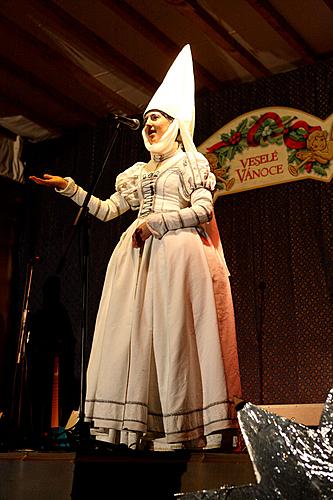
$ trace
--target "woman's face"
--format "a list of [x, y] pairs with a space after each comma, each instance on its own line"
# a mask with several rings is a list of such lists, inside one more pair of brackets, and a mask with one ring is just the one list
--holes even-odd
[[158, 143], [165, 132], [168, 128], [171, 122], [167, 118], [157, 111], [151, 111], [146, 114], [144, 118], [144, 132], [150, 144]]

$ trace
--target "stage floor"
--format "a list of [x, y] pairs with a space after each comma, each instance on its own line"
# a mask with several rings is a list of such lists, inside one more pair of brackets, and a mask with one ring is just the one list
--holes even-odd
[[179, 451], [173, 452], [143, 452], [126, 450], [116, 451], [73, 452], [59, 451], [44, 452], [28, 450], [9, 451], [0, 454], [0, 500], [53, 500], [116, 499], [129, 500], [143, 498], [151, 500], [171, 500], [175, 493], [217, 488], [224, 485], [238, 485], [256, 482], [251, 461], [247, 453], [222, 453], [218, 451], [196, 452]]

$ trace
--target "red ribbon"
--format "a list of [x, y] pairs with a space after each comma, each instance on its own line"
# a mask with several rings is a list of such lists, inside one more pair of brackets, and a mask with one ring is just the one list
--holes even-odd
[[221, 141], [213, 145], [208, 148], [207, 147], [207, 152], [210, 153], [211, 153], [218, 149], [222, 147], [229, 146], [229, 143], [225, 141]]
[[[295, 122], [292, 126], [287, 129], [285, 129], [284, 140], [285, 143], [288, 148], [293, 149], [301, 149], [306, 147], [306, 141], [309, 134], [313, 131], [317, 130], [321, 130], [321, 126], [316, 126], [312, 127], [306, 122], [302, 120], [298, 120], [300, 121]], [[298, 140], [293, 139], [289, 137], [289, 133], [294, 130], [298, 129], [302, 128], [308, 132], [307, 136], [302, 139]]]
[[[321, 126], [311, 126], [306, 122], [302, 120], [299, 120], [289, 127], [284, 129], [283, 133], [286, 146], [291, 149], [301, 149], [306, 147], [306, 141], [309, 134], [316, 130], [321, 130]], [[283, 128], [283, 124], [279, 114], [272, 112], [268, 112], [263, 114], [253, 126], [248, 130], [247, 139], [248, 146], [256, 147], [260, 144], [260, 140], [256, 139], [255, 136], [259, 128], [266, 119], [270, 119], [274, 121], [278, 128]], [[297, 140], [290, 138], [289, 133], [300, 128], [302, 128], [309, 133], [302, 139]], [[211, 153], [223, 147], [230, 146], [230, 141], [221, 141], [207, 148], [207, 152]], [[275, 137], [281, 134], [280, 132], [270, 134]]]

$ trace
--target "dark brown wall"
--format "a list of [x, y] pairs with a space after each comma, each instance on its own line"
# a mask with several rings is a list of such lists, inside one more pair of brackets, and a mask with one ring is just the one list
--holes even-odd
[[22, 216], [24, 209], [24, 187], [20, 184], [6, 177], [0, 176], [0, 410], [4, 408], [6, 396], [10, 390], [8, 374], [7, 370], [9, 365], [13, 366], [14, 354], [10, 334], [12, 331], [15, 336], [16, 332], [12, 322], [16, 322], [18, 311], [15, 311], [16, 319], [13, 318], [12, 304], [13, 298], [17, 293], [15, 285], [15, 270], [17, 266], [16, 255], [17, 255], [18, 235], [20, 232], [22, 221]]

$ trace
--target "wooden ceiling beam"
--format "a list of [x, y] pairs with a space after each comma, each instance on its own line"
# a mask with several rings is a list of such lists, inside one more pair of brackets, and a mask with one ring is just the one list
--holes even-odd
[[265, 20], [302, 58], [302, 62], [309, 64], [314, 63], [317, 59], [315, 53], [304, 40], [287, 21], [275, 8], [268, 0], [246, 0], [248, 4], [256, 10]]
[[137, 108], [133, 105], [110, 90], [69, 60], [51, 49], [45, 44], [24, 30], [13, 22], [0, 15], [0, 55], [11, 61], [14, 66], [21, 67], [28, 74], [38, 79], [39, 82], [48, 88], [52, 88], [59, 93], [59, 99], [70, 103], [87, 114], [86, 123], [92, 123], [109, 113], [112, 109], [117, 111], [127, 109], [136, 114]]
[[44, 110], [42, 112], [37, 108], [36, 110], [33, 105], [27, 104], [25, 99], [20, 99], [16, 96], [9, 95], [12, 94], [1, 88], [0, 91], [0, 95], [1, 117], [22, 116], [48, 131], [55, 135], [61, 135], [64, 130], [63, 124], [57, 126], [53, 121], [52, 117]]
[[[0, 49], [0, 64], [7, 78], [16, 82], [17, 77], [24, 81], [28, 91], [32, 89], [39, 94], [40, 98], [52, 108], [54, 104], [61, 109], [66, 110], [69, 120], [73, 119], [79, 122], [92, 125], [95, 124], [98, 119], [97, 115], [93, 115], [86, 110], [58, 91], [57, 89], [53, 88], [40, 80], [20, 66], [17, 66], [3, 55]], [[25, 97], [26, 101], [30, 99], [30, 92]], [[12, 90], [13, 96], [17, 88], [15, 86]], [[0, 89], [4, 87], [0, 82]]]
[[271, 72], [257, 59], [238, 42], [234, 39], [224, 27], [199, 4], [197, 0], [165, 0], [168, 4], [172, 5], [183, 15], [194, 23], [212, 41], [224, 51], [253, 77], [258, 78], [271, 75]]
[[[39, 49], [39, 57], [47, 58], [59, 71], [59, 77], [63, 82], [61, 89], [67, 92], [67, 85], [71, 85], [77, 89], [77, 98], [87, 102], [90, 108], [101, 117], [106, 116], [109, 112], [134, 114], [138, 113], [138, 107], [99, 81], [65, 56], [63, 54], [50, 38], [36, 23], [32, 21], [30, 16], [26, 14], [26, 10], [13, 8], [15, 6], [10, 1], [6, 6], [6, 0], [3, 0], [0, 10], [2, 16], [18, 30], [24, 31], [25, 35], [30, 38], [30, 42], [35, 44]], [[43, 65], [40, 69], [41, 72], [45, 71]], [[27, 52], [25, 48], [22, 54], [26, 55]], [[49, 82], [49, 86], [55, 82]]]
[[32, 42], [31, 38], [23, 33], [16, 25], [6, 20], [0, 14], [0, 58], [5, 67], [9, 68], [13, 68], [14, 72], [21, 73], [23, 78], [35, 87], [43, 89], [44, 93], [51, 93], [53, 98], [57, 99], [62, 105], [70, 110], [77, 111], [86, 123], [94, 124], [98, 118], [98, 114], [86, 105], [87, 101], [83, 97], [88, 98], [88, 95], [82, 96], [79, 88], [72, 79], [64, 78], [63, 69], [57, 62], [56, 58], [45, 55], [40, 51], [40, 45]]
[[[20, 116], [24, 115], [27, 119], [27, 114], [30, 113], [30, 118], [33, 122], [51, 132], [60, 133], [60, 129], [55, 128], [50, 128], [50, 122], [45, 119], [45, 116], [43, 116], [37, 112], [37, 113], [33, 113], [30, 107], [25, 104], [21, 103], [16, 99], [13, 99], [7, 95], [3, 94], [0, 89], [0, 106], [1, 112], [0, 114], [1, 118], [7, 118], [13, 116]], [[36, 119], [32, 119], [32, 114], [34, 114], [35, 118]]]
[[333, 0], [324, 0], [324, 1], [329, 8], [333, 11]]
[[82, 53], [89, 59], [98, 64], [105, 70], [113, 74], [120, 72], [125, 80], [132, 86], [134, 82], [148, 93], [154, 91], [158, 85], [157, 81], [145, 72], [138, 66], [124, 55], [119, 52], [104, 39], [100, 37], [89, 29], [68, 13], [61, 7], [48, 0], [18, 0], [13, 4], [8, 0], [4, 0], [8, 7], [13, 12], [20, 16], [23, 23], [27, 17], [30, 25], [32, 21], [35, 25], [34, 36], [40, 36], [44, 43], [46, 40], [42, 33], [49, 35], [49, 42], [53, 43], [53, 50], [61, 50], [56, 42], [57, 38]]
[[24, 114], [26, 118], [31, 119], [43, 127], [61, 129], [77, 127], [82, 125], [86, 116], [63, 105], [59, 101], [56, 97], [51, 95], [35, 82], [31, 82], [21, 70], [17, 71], [13, 68], [8, 66], [6, 61], [0, 58], [0, 90], [1, 94], [7, 96], [11, 102], [15, 102], [19, 103], [21, 108], [29, 112], [29, 116]]
[[[167, 36], [139, 12], [123, 0], [101, 0], [99, 1], [112, 10], [117, 16], [121, 18], [129, 25], [136, 30], [172, 60], [177, 56], [181, 48], [176, 44]], [[208, 88], [213, 91], [217, 90], [221, 86], [221, 82], [211, 73], [207, 70], [194, 59], [194, 70], [201, 83]]]

